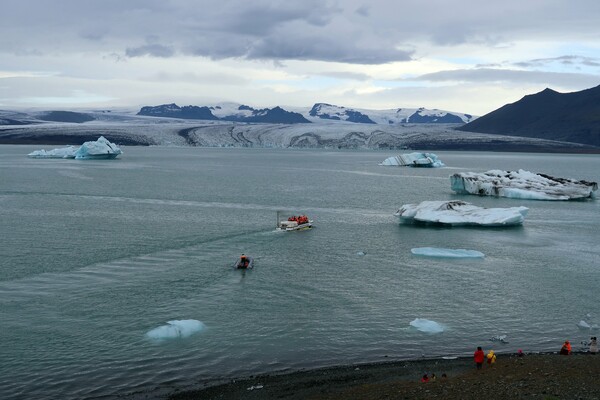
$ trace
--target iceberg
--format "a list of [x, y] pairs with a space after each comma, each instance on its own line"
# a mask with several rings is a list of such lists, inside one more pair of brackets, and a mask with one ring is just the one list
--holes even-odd
[[151, 339], [158, 340], [181, 338], [185, 338], [204, 329], [205, 325], [201, 321], [191, 319], [187, 320], [176, 320], [168, 321], [166, 325], [162, 325], [147, 332], [146, 336]]
[[491, 170], [483, 173], [468, 172], [464, 173], [457, 173], [450, 176], [452, 190], [460, 194], [468, 194], [536, 200], [571, 200], [589, 198], [594, 198], [598, 186], [597, 182], [590, 182], [583, 180], [577, 180], [565, 178], [558, 178], [543, 174], [538, 174], [520, 169], [516, 171]]
[[28, 156], [32, 158], [52, 158], [75, 159], [113, 159], [122, 154], [122, 150], [115, 144], [110, 142], [102, 136], [100, 136], [97, 141], [89, 141], [77, 148], [72, 146], [47, 151], [45, 150], [39, 150], [29, 153]]
[[424, 223], [454, 225], [497, 226], [504, 226], [521, 225], [528, 211], [528, 207], [494, 208], [482, 208], [466, 202], [458, 200], [451, 201], [424, 201], [418, 204], [405, 204], [394, 214], [399, 218], [400, 222], [407, 223]]
[[478, 251], [473, 250], [461, 249], [434, 248], [434, 247], [423, 247], [419, 248], [415, 248], [411, 249], [411, 253], [415, 255], [430, 257], [443, 258], [483, 258], [484, 254]]
[[415, 152], [413, 153], [404, 154], [387, 158], [379, 165], [386, 166], [400, 166], [423, 167], [441, 167], [445, 166], [438, 158], [435, 154], [431, 153], [423, 153]]
[[444, 327], [438, 323], [434, 321], [422, 318], [417, 318], [410, 322], [410, 325], [414, 327], [418, 330], [422, 332], [429, 333], [440, 333], [444, 331]]

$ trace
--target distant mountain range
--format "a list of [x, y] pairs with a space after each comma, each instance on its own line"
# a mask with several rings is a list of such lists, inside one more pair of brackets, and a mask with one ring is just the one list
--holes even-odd
[[514, 103], [509, 104], [476, 119], [457, 129], [464, 131], [524, 137], [538, 138], [600, 146], [600, 85], [583, 91], [568, 93], [559, 93], [548, 88], [538, 93], [526, 96]]
[[188, 119], [215, 120], [256, 123], [278, 123], [289, 124], [333, 121], [367, 124], [383, 124], [426, 123], [454, 123], [461, 124], [475, 119], [472, 115], [438, 110], [429, 110], [424, 108], [412, 109], [370, 110], [349, 108], [323, 103], [316, 103], [310, 108], [292, 108], [288, 111], [278, 106], [273, 108], [256, 109], [252, 107], [235, 103], [222, 103], [212, 106], [187, 106], [181, 107], [175, 104], [169, 104], [142, 107], [137, 114], [142, 116], [165, 117]]

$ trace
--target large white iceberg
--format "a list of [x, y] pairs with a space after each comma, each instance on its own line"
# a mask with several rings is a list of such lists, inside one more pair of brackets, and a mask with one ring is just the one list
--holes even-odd
[[400, 166], [423, 167], [443, 167], [444, 165], [438, 158], [435, 154], [431, 153], [426, 153], [412, 152], [414, 153], [402, 154], [397, 156], [393, 156], [386, 159], [379, 165], [386, 166]]
[[404, 204], [395, 214], [400, 220], [400, 222], [410, 223], [414, 222], [438, 224], [457, 225], [500, 226], [521, 225], [528, 211], [528, 207], [494, 208], [482, 208], [466, 202], [458, 200], [451, 201], [424, 201], [418, 204]]
[[146, 333], [146, 337], [156, 340], [160, 340], [180, 338], [185, 338], [204, 329], [205, 325], [200, 321], [191, 319], [189, 320], [176, 320], [168, 321], [166, 325], [160, 326], [151, 330]]
[[28, 154], [29, 157], [36, 158], [55, 158], [78, 159], [113, 159], [122, 154], [122, 150], [115, 144], [110, 142], [102, 136], [96, 141], [89, 141], [78, 147], [69, 146], [64, 148], [60, 148], [47, 151], [45, 150], [39, 150]]
[[441, 258], [481, 258], [485, 257], [483, 253], [475, 250], [461, 249], [435, 248], [431, 247], [422, 247], [420, 248], [412, 248], [411, 251], [412, 254], [421, 256]]
[[450, 175], [451, 189], [458, 193], [523, 199], [542, 200], [569, 200], [595, 197], [594, 193], [599, 185], [595, 182], [581, 181], [565, 178], [558, 178], [543, 174], [538, 174], [520, 169], [515, 171], [492, 170], [482, 173], [467, 172]]
[[414, 327], [418, 330], [422, 332], [429, 333], [440, 333], [444, 331], [444, 327], [438, 323], [434, 321], [422, 318], [417, 318], [410, 322], [410, 325]]

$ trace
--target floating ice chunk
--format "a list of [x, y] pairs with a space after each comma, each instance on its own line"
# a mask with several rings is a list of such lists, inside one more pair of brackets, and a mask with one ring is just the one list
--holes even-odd
[[422, 332], [429, 333], [440, 333], [444, 331], [444, 327], [438, 323], [434, 321], [426, 319], [421, 318], [417, 318], [410, 322], [410, 325], [414, 327], [418, 330]]
[[597, 182], [579, 181], [566, 178], [558, 178], [543, 174], [538, 174], [520, 169], [516, 171], [491, 170], [483, 173], [468, 172], [464, 173], [457, 173], [450, 176], [452, 190], [461, 194], [468, 194], [536, 200], [568, 200], [588, 198], [594, 198], [598, 186]]
[[599, 326], [596, 324], [591, 324], [584, 320], [581, 320], [577, 325], [578, 328], [582, 330], [592, 330], [594, 331], [599, 329]]
[[146, 336], [155, 340], [160, 340], [180, 338], [185, 338], [204, 329], [205, 325], [200, 321], [191, 319], [189, 320], [176, 320], [168, 321], [166, 325], [162, 325], [147, 332]]
[[69, 146], [65, 148], [60, 148], [46, 151], [45, 149], [34, 151], [28, 154], [28, 157], [35, 158], [57, 158], [74, 159], [76, 151], [79, 149], [72, 146]]
[[576, 325], [581, 329], [591, 329], [591, 325], [589, 325], [586, 321], [582, 320]]
[[435, 154], [431, 153], [425, 153], [413, 152], [415, 153], [402, 154], [397, 156], [393, 156], [388, 158], [383, 161], [380, 165], [385, 166], [400, 166], [423, 167], [443, 167], [444, 165], [438, 158]]
[[528, 211], [527, 207], [495, 208], [482, 208], [466, 202], [458, 200], [452, 201], [425, 201], [418, 204], [407, 204], [402, 206], [395, 214], [403, 223], [414, 222], [455, 225], [499, 226], [521, 225]]
[[121, 149], [116, 145], [110, 142], [102, 136], [96, 141], [89, 141], [84, 143], [75, 154], [75, 159], [111, 159], [115, 158], [122, 153]]
[[71, 146], [64, 148], [60, 148], [48, 151], [44, 150], [39, 150], [28, 154], [29, 157], [36, 158], [52, 158], [85, 159], [113, 159], [122, 154], [122, 150], [116, 145], [110, 142], [102, 136], [96, 141], [90, 141], [86, 142], [78, 148]]
[[509, 343], [506, 339], [507, 335], [497, 335], [490, 338], [490, 341], [497, 341], [502, 343], [505, 344]]
[[483, 258], [484, 254], [478, 251], [473, 250], [461, 249], [434, 248], [432, 247], [422, 247], [420, 248], [415, 248], [411, 249], [412, 254], [422, 256], [444, 258]]

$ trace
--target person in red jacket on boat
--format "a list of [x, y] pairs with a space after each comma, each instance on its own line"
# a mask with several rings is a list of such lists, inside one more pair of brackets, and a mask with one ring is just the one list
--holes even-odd
[[479, 346], [475, 352], [474, 355], [474, 360], [476, 364], [477, 369], [482, 369], [483, 364], [485, 359], [485, 355], [481, 347]]

